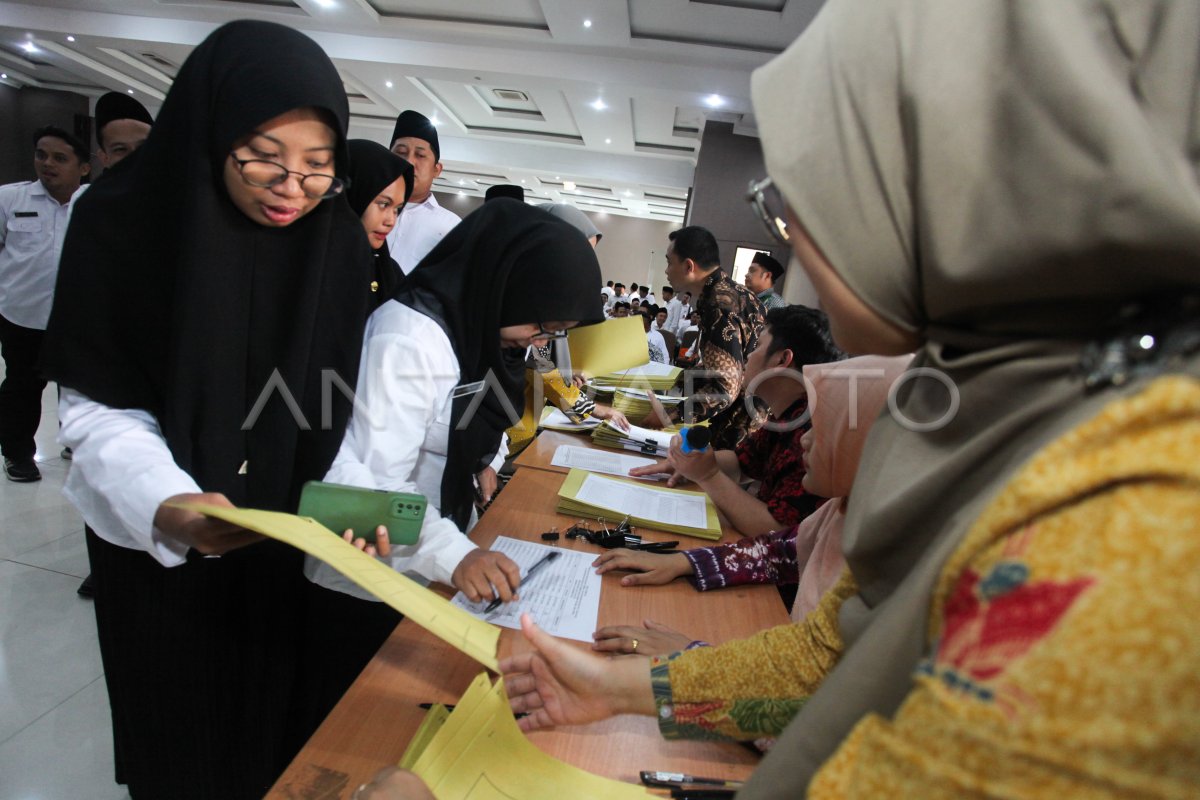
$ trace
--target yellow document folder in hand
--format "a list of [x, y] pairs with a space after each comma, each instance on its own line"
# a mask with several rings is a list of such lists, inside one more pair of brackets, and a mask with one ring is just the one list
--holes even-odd
[[466, 691], [448, 718], [417, 758], [411, 770], [422, 778], [439, 800], [495, 800], [499, 798], [526, 800], [561, 800], [565, 798], [590, 798], [597, 800], [645, 799], [648, 795], [643, 787], [598, 776], [553, 758], [531, 744], [517, 726], [501, 678], [493, 686], [485, 673], [480, 673]]
[[500, 630], [454, 606], [446, 599], [397, 572], [344, 540], [312, 519], [279, 512], [224, 507], [193, 503], [181, 503], [176, 506], [228, 522], [286, 543], [329, 564], [364, 589], [411, 620], [493, 671], [498, 671], [496, 652]]
[[597, 376], [646, 364], [648, 357], [648, 347], [643, 323], [639, 315], [607, 321], [570, 330], [567, 339], [572, 368], [575, 372]]

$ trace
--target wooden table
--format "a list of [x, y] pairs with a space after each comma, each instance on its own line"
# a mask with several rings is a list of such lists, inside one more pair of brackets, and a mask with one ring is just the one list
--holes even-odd
[[[423, 702], [455, 703], [482, 666], [407, 620], [403, 621], [273, 787], [267, 797], [290, 800], [343, 800], [384, 766], [396, 764], [425, 713], [418, 705]], [[741, 745], [704, 742], [668, 742], [660, 736], [653, 718], [622, 716], [598, 723], [530, 734], [530, 740], [545, 752], [591, 772], [634, 783], [642, 769], [679, 771], [731, 779], [745, 779], [759, 758]], [[712, 644], [743, 637], [764, 628], [788, 622], [788, 616], [774, 585], [752, 586], [701, 594], [681, 579], [663, 587], [620, 587], [618, 576], [604, 575], [598, 625], [636, 624], [649, 617]], [[498, 535], [535, 540], [552, 526], [564, 530], [576, 521], [553, 510], [563, 475], [543, 469], [519, 469], [473, 531], [470, 538], [485, 547]], [[519, 632], [503, 629], [498, 650], [501, 657], [529, 647]], [[704, 540], [639, 530], [647, 540], [683, 539], [685, 546], [704, 546]], [[600, 552], [596, 546], [563, 537], [558, 544], [564, 548]], [[735, 531], [725, 529], [726, 540], [738, 537]]]
[[597, 449], [590, 439], [590, 432], [568, 433], [545, 429], [541, 431], [524, 449], [513, 462], [518, 468], [526, 467], [559, 473], [565, 475], [570, 469], [550, 464], [559, 445], [566, 445], [590, 449]]

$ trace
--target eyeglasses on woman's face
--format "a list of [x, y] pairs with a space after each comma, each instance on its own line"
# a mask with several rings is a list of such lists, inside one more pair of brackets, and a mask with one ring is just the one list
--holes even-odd
[[339, 195], [346, 187], [346, 181], [333, 175], [318, 173], [306, 174], [290, 170], [277, 162], [259, 159], [242, 159], [231, 153], [230, 157], [236, 165], [243, 180], [248, 185], [260, 188], [270, 188], [285, 182], [291, 174], [299, 177], [301, 189], [305, 195], [312, 199], [326, 199]]
[[746, 194], [746, 199], [771, 237], [779, 244], [791, 246], [784, 209], [785, 204], [771, 177], [756, 181], [751, 181]]

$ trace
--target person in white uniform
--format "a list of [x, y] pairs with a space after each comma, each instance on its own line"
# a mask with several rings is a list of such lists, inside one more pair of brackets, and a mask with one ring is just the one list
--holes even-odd
[[47, 382], [36, 366], [53, 300], [59, 258], [69, 218], [68, 202], [90, 170], [86, 147], [68, 132], [48, 125], [35, 132], [33, 139], [36, 180], [0, 186], [0, 349], [5, 365], [5, 378], [0, 387], [0, 442], [6, 478], [15, 482], [36, 482], [42, 476], [34, 461], [36, 446], [34, 437], [41, 420], [41, 396]]
[[391, 150], [412, 164], [414, 169], [414, 183], [412, 195], [403, 213], [387, 239], [388, 250], [403, 272], [409, 274], [445, 235], [461, 221], [457, 215], [439, 205], [432, 191], [433, 182], [441, 174], [443, 167], [440, 157], [440, 144], [436, 128], [428, 118], [413, 110], [407, 110], [398, 115], [392, 136]]

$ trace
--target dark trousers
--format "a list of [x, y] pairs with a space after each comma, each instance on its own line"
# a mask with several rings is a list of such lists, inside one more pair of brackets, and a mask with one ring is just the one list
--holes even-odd
[[32, 459], [36, 451], [35, 435], [40, 423], [43, 391], [48, 383], [36, 367], [45, 331], [18, 326], [0, 315], [0, 354], [5, 364], [5, 378], [0, 387], [0, 452], [4, 457], [18, 461]]

